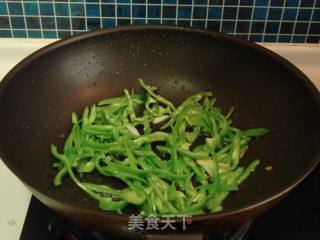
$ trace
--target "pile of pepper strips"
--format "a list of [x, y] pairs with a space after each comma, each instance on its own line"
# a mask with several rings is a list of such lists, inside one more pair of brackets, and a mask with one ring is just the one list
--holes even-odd
[[[59, 170], [54, 179], [54, 186], [62, 185], [62, 179], [68, 174], [77, 186], [98, 202], [101, 209], [121, 213], [126, 206], [133, 205], [137, 207], [141, 214], [159, 216], [168, 214], [175, 215], [187, 214], [192, 215], [222, 211], [222, 202], [230, 192], [238, 190], [238, 186], [246, 179], [259, 163], [259, 159], [254, 161], [246, 167], [239, 166], [239, 161], [248, 149], [251, 138], [265, 135], [269, 131], [264, 128], [256, 128], [243, 131], [232, 126], [231, 116], [233, 108], [225, 115], [215, 104], [215, 100], [211, 92], [201, 92], [188, 98], [177, 107], [168, 100], [157, 94], [157, 88], [147, 85], [142, 80], [138, 81], [144, 93], [139, 95], [124, 89], [124, 96], [106, 99], [99, 102], [97, 106], [86, 107], [80, 119], [74, 112], [72, 118], [73, 127], [64, 144], [63, 153], [58, 153], [56, 146], [51, 145], [51, 152], [57, 161], [53, 165]], [[105, 185], [81, 181], [84, 174], [92, 173], [96, 171], [105, 177]], [[107, 177], [115, 177], [127, 186], [122, 189], [116, 189], [107, 185]]]

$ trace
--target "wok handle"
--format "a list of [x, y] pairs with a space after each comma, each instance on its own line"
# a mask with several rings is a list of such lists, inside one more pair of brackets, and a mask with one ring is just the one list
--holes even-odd
[[178, 233], [173, 235], [171, 234], [147, 234], [145, 239], [148, 240], [173, 240], [171, 239], [178, 240], [186, 240], [184, 239], [193, 240], [203, 240], [203, 234], [201, 233], [194, 233], [182, 234], [184, 233], [178, 234]]

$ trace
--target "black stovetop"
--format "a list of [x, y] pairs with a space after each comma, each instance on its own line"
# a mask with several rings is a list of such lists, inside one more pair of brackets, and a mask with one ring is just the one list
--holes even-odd
[[[275, 240], [279, 239], [302, 240], [320, 240], [320, 234], [320, 165], [316, 170], [309, 176], [291, 193], [275, 207], [257, 219], [252, 222], [249, 232], [244, 240]], [[78, 226], [74, 226], [71, 222], [59, 216], [54, 212], [39, 202], [36, 198], [32, 197], [20, 240], [32, 240], [37, 239], [42, 240], [46, 239], [55, 240], [62, 240], [77, 239], [67, 237], [64, 233], [66, 228], [82, 236], [82, 239], [90, 240], [93, 239], [111, 239], [107, 237], [101, 237], [98, 233], [94, 232], [92, 237], [92, 232]], [[220, 240], [222, 238], [216, 238]]]

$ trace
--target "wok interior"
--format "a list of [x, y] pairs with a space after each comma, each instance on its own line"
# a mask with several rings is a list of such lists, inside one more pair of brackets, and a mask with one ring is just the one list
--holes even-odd
[[[53, 187], [52, 181], [56, 171], [52, 167], [53, 159], [50, 155], [49, 147], [52, 142], [61, 148], [71, 126], [71, 115], [73, 111], [80, 113], [85, 106], [96, 102], [101, 99], [122, 95], [124, 89], [138, 88], [137, 79], [141, 78], [150, 84], [158, 87], [160, 94], [177, 104], [192, 94], [202, 91], [212, 91], [217, 99], [217, 105], [226, 110], [235, 105], [235, 112], [232, 118], [235, 126], [243, 129], [255, 127], [265, 127], [271, 130], [266, 137], [254, 140], [240, 164], [245, 165], [257, 158], [261, 159], [261, 164], [257, 169], [240, 187], [240, 191], [230, 195], [224, 203], [224, 211], [236, 210], [262, 201], [282, 191], [300, 179], [315, 161], [319, 150], [320, 114], [316, 99], [311, 96], [309, 88], [288, 68], [259, 51], [224, 37], [176, 30], [150, 30], [123, 31], [99, 35], [70, 42], [43, 54], [8, 76], [10, 80], [0, 93], [0, 108], [2, 112], [0, 120], [1, 137], [0, 142], [2, 158], [12, 171], [33, 189], [59, 201], [90, 209], [97, 209], [97, 204], [73, 184], [70, 179], [65, 178], [62, 187]], [[106, 184], [115, 184], [112, 180], [95, 175], [88, 179]], [[269, 165], [273, 167], [273, 171], [267, 171], [263, 168]]]

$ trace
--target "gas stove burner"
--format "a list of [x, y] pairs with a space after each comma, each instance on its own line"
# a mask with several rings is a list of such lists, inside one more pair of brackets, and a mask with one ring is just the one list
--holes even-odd
[[88, 230], [72, 222], [64, 217], [60, 216], [54, 216], [50, 222], [48, 226], [48, 230], [50, 234], [50, 240], [108, 240], [112, 238], [110, 238], [104, 237], [100, 234], [97, 232], [92, 230]]
[[208, 235], [203, 238], [203, 240], [242, 240], [246, 239], [250, 232], [252, 225], [252, 221], [248, 221], [240, 226], [238, 228], [227, 231], [223, 234], [219, 234], [219, 235], [216, 234], [212, 235]]
[[[54, 216], [48, 225], [48, 229], [50, 234], [50, 240], [111, 240], [112, 238], [104, 235], [98, 232], [93, 230], [89, 230], [80, 226], [61, 216]], [[235, 229], [227, 231], [222, 234], [207, 234], [202, 237], [202, 234], [190, 235], [190, 239], [187, 234], [181, 235], [181, 239], [208, 240], [244, 240], [248, 234], [248, 233], [251, 228], [251, 221], [241, 225], [241, 226]], [[164, 239], [172, 239], [172, 236], [168, 235]], [[177, 234], [173, 237], [176, 239]], [[157, 237], [153, 239], [158, 239]]]

